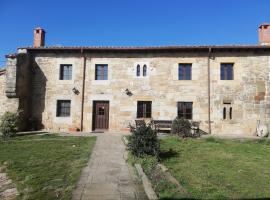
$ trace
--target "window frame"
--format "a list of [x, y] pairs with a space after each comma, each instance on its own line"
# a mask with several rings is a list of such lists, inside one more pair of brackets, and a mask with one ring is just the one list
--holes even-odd
[[[179, 63], [178, 66], [178, 80], [192, 80], [192, 63]], [[180, 68], [182, 72], [182, 78], [180, 75]]]
[[151, 118], [152, 116], [152, 101], [137, 101], [137, 118]]
[[[73, 65], [71, 64], [60, 64], [59, 75], [59, 80], [64, 81], [69, 81], [73, 79]], [[66, 70], [68, 71], [65, 71], [65, 67], [69, 67], [71, 68]], [[68, 72], [68, 74], [65, 74], [65, 72]]]
[[[179, 102], [177, 102], [177, 116], [180, 118], [189, 119], [187, 120], [192, 120], [193, 118], [193, 102], [181, 101]], [[187, 112], [188, 109], [192, 110], [189, 112]], [[184, 111], [180, 112], [181, 110], [179, 109], [184, 109], [182, 110]], [[189, 106], [191, 105], [191, 107], [187, 107]]]
[[223, 118], [221, 119], [226, 120], [232, 120], [233, 118], [233, 112], [232, 114], [233, 110], [232, 111], [233, 107], [231, 102], [224, 102], [223, 105]]
[[[71, 100], [66, 100], [60, 99], [62, 100], [57, 100], [56, 111], [56, 117], [70, 117], [71, 115]], [[67, 104], [68, 106], [67, 102], [68, 104], [69, 102], [69, 106], [62, 107], [60, 107], [64, 105], [62, 104]]]
[[143, 66], [143, 77], [146, 77], [147, 75], [147, 65], [145, 63]]
[[139, 77], [140, 77], [140, 64], [137, 64], [136, 69], [136, 76]]
[[221, 63], [220, 66], [220, 80], [234, 80], [234, 63]]
[[[108, 80], [108, 64], [95, 64], [95, 80], [100, 81], [104, 80]], [[101, 67], [101, 69], [98, 68]], [[101, 74], [98, 73], [101, 72]]]

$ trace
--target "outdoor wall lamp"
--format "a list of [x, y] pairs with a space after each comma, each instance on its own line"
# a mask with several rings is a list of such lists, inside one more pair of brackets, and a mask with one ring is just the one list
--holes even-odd
[[72, 90], [74, 93], [74, 94], [78, 95], [80, 93], [78, 89], [74, 87]]
[[132, 96], [134, 94], [128, 89], [126, 89], [125, 92], [128, 96]]

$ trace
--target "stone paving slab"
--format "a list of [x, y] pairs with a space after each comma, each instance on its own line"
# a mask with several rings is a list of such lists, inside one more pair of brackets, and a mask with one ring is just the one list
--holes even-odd
[[73, 200], [111, 200], [109, 199], [118, 200], [128, 200], [147, 199], [145, 194], [134, 180], [134, 175], [132, 171], [129, 167], [124, 158], [124, 154], [126, 153], [125, 147], [122, 141], [122, 135], [115, 133], [101, 133], [97, 135], [97, 140], [90, 159], [87, 165], [83, 170], [72, 197]]
[[15, 186], [12, 182], [12, 180], [8, 178], [7, 174], [2, 171], [4, 171], [2, 167], [0, 167], [0, 199], [3, 200], [15, 200], [19, 194]]

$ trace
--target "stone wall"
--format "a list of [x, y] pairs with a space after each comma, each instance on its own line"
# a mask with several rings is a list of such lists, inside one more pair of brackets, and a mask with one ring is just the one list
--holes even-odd
[[20, 110], [20, 119], [23, 121], [20, 124], [20, 130], [28, 130], [28, 121], [31, 114], [30, 106], [31, 102], [31, 67], [29, 55], [30, 54], [22, 53], [20, 54], [13, 54], [7, 56], [6, 69], [5, 73], [1, 77], [1, 93], [0, 102], [1, 108], [0, 115], [7, 111], [15, 112]]
[[[207, 130], [207, 92], [207, 58], [203, 55], [196, 55], [196, 57], [189, 55], [162, 55], [150, 54], [143, 56], [139, 54], [134, 55], [91, 55], [87, 55], [86, 68], [85, 98], [84, 111], [84, 131], [92, 131], [93, 101], [102, 100], [106, 100], [110, 102], [109, 123], [110, 130], [125, 130], [130, 123], [134, 124], [137, 112], [137, 101], [152, 101], [152, 117], [155, 119], [167, 120], [176, 118], [177, 113], [177, 101], [192, 101], [194, 110], [193, 115], [193, 119], [197, 121], [201, 121], [201, 127], [205, 130]], [[35, 74], [33, 77], [33, 87], [32, 106], [33, 116], [41, 119], [45, 128], [49, 130], [64, 131], [71, 127], [75, 127], [80, 128], [81, 104], [82, 94], [76, 95], [72, 92], [72, 88], [77, 88], [81, 93], [82, 89], [83, 65], [83, 58], [75, 55], [70, 56], [68, 55], [43, 54], [35, 56]], [[56, 117], [56, 103], [57, 99], [70, 99], [72, 103], [71, 114], [71, 118], [66, 118]], [[178, 81], [178, 63], [193, 63], [192, 68], [192, 81]], [[69, 81], [63, 81], [59, 80], [59, 68], [60, 64], [73, 64], [73, 80]], [[100, 81], [95, 81], [95, 64], [108, 64], [108, 80]], [[146, 63], [148, 67], [147, 77], [136, 77], [136, 67], [137, 63]], [[125, 89], [129, 89], [133, 95], [129, 96], [125, 94]]]
[[[260, 120], [260, 123], [268, 123], [269, 114], [267, 117], [269, 110], [269, 99], [266, 98], [270, 93], [268, 85], [269, 85], [270, 55], [261, 55], [249, 53], [233, 53], [222, 54], [216, 54], [215, 57], [211, 61], [211, 118], [213, 122], [212, 126], [213, 128], [213, 133], [232, 134], [247, 134], [251, 135], [255, 133], [257, 121]], [[234, 80], [220, 80], [220, 63], [234, 63]], [[232, 112], [232, 120], [223, 120], [223, 112], [224, 102], [231, 102]]]
[[6, 93], [6, 73], [1, 73], [0, 76], [0, 116], [1, 116], [7, 111], [16, 112], [18, 108], [18, 100], [17, 98], [11, 99], [7, 98]]
[[[207, 81], [207, 54], [200, 53], [140, 54], [103, 54], [87, 54], [86, 67], [85, 100], [84, 109], [84, 131], [92, 131], [93, 101], [106, 100], [110, 102], [109, 123], [110, 131], [119, 130], [125, 130], [129, 123], [134, 123], [137, 111], [137, 101], [152, 101], [152, 118], [161, 120], [174, 119], [177, 114], [177, 101], [193, 101], [193, 120], [200, 121], [202, 130], [208, 131], [208, 104]], [[210, 59], [211, 77], [211, 118], [212, 134], [233, 134], [242, 133], [250, 135], [255, 132], [257, 120], [267, 122], [269, 106], [269, 70], [270, 64], [269, 55], [258, 55], [250, 53], [217, 53]], [[78, 54], [44, 54], [35, 54], [33, 67], [31, 108], [33, 116], [41, 120], [44, 128], [48, 130], [65, 131], [72, 127], [80, 128], [81, 122], [81, 110], [83, 67], [83, 57]], [[71, 117], [56, 117], [56, 102], [59, 98], [71, 100]], [[178, 63], [192, 63], [192, 81], [178, 81]], [[222, 63], [234, 63], [234, 80], [220, 81], [220, 65]], [[69, 81], [59, 81], [59, 70], [60, 64], [73, 64], [73, 79]], [[100, 81], [95, 81], [95, 64], [108, 64], [108, 80]], [[231, 102], [233, 120], [223, 120], [222, 112], [225, 102]], [[136, 66], [139, 62], [148, 65], [147, 77], [136, 77]], [[77, 96], [71, 91], [75, 87], [80, 92]], [[129, 97], [125, 92], [127, 88], [134, 94]]]

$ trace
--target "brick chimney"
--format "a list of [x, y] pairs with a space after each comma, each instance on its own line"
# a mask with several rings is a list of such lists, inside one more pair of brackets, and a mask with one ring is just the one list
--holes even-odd
[[262, 45], [270, 45], [270, 23], [264, 23], [266, 24], [261, 24], [259, 27], [259, 44]]
[[46, 34], [45, 30], [39, 27], [38, 27], [34, 29], [34, 41], [33, 46], [36, 47], [44, 47], [45, 43], [45, 32]]

